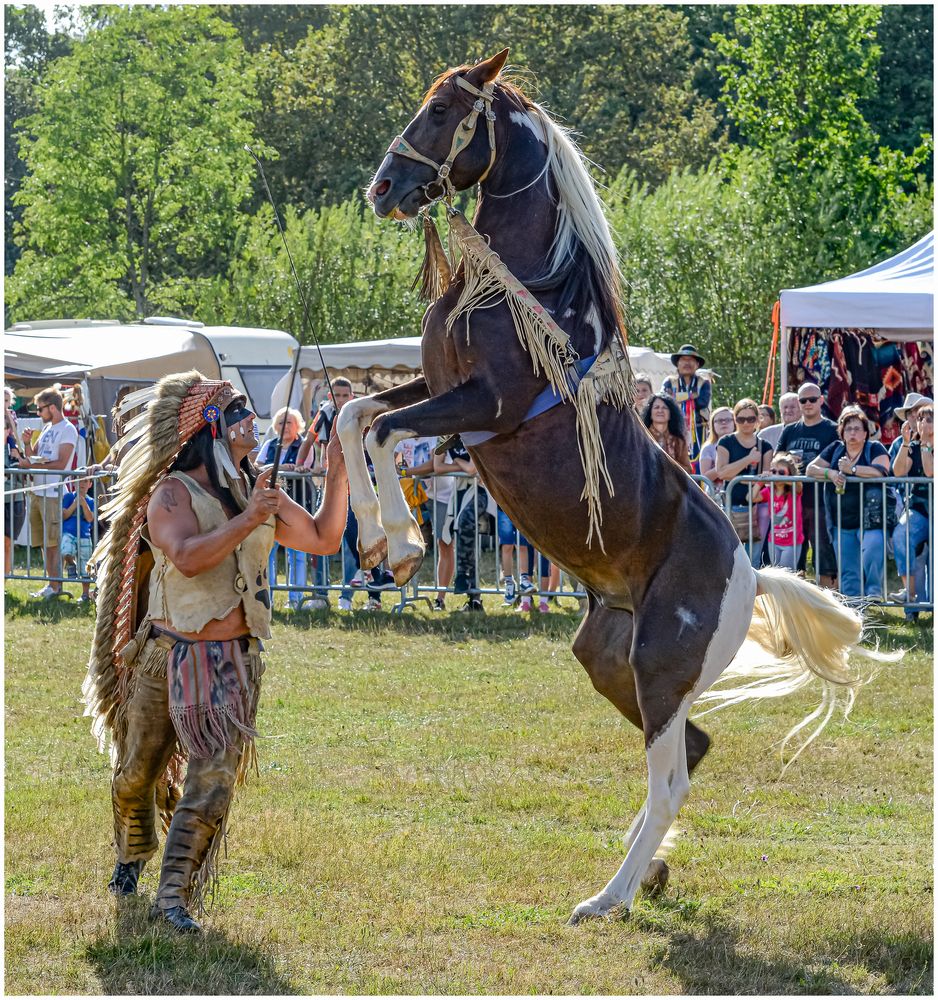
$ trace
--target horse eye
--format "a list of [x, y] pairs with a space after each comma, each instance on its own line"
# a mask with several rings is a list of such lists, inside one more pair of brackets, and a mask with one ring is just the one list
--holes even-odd
[[446, 113], [447, 109], [447, 105], [440, 103], [436, 103], [432, 105], [431, 110], [432, 114], [437, 115], [441, 115]]

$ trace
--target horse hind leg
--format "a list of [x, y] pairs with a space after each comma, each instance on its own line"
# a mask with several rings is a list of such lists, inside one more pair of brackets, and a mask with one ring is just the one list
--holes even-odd
[[623, 905], [628, 909], [643, 879], [649, 877], [648, 867], [689, 792], [689, 777], [686, 758], [683, 751], [683, 731], [689, 706], [683, 706], [667, 726], [647, 748], [648, 776], [648, 792], [639, 828], [618, 871], [600, 893], [580, 903], [574, 910], [569, 922], [575, 924], [588, 917], [606, 916], [615, 906]]
[[669, 619], [673, 611], [685, 623], [691, 609], [674, 606], [673, 595], [649, 593], [648, 613], [635, 627], [629, 657], [645, 734], [648, 771], [648, 793], [641, 822], [619, 870], [600, 893], [576, 906], [569, 922], [576, 923], [586, 917], [604, 916], [616, 906], [630, 907], [640, 883], [689, 792], [689, 773], [706, 751], [710, 741], [695, 725], [688, 729], [687, 715], [695, 699], [726, 669], [747, 634], [756, 580], [746, 558], [738, 554], [720, 601], [716, 627], [712, 632], [699, 625], [680, 646], [675, 644], [675, 622]]
[[[590, 594], [588, 610], [574, 640], [573, 652], [587, 671], [596, 690], [609, 700], [637, 729], [643, 729], [644, 725], [635, 686], [635, 676], [629, 660], [634, 624], [633, 616], [629, 611], [604, 607]], [[704, 757], [710, 745], [710, 737], [687, 719], [681, 741], [681, 751], [689, 775]], [[650, 862], [642, 880], [642, 888], [650, 894], [661, 893], [669, 877], [668, 866], [662, 857], [654, 857]], [[647, 804], [647, 798], [626, 833], [623, 841], [626, 852], [630, 850], [645, 820]]]

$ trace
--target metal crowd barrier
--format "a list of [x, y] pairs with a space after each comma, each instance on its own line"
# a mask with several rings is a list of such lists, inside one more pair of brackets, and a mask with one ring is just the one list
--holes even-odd
[[[728, 515], [741, 508], [730, 504], [734, 486], [745, 485], [747, 494], [744, 510], [749, 523], [761, 528], [760, 537], [744, 540], [753, 565], [782, 565], [779, 550], [788, 546], [773, 545], [772, 493], [777, 482], [792, 490], [802, 487], [801, 507], [809, 525], [802, 548], [810, 551], [814, 582], [831, 584], [825, 577], [835, 577], [838, 589], [857, 604], [904, 608], [908, 612], [932, 611], [934, 596], [934, 480], [922, 477], [848, 478], [847, 488], [859, 487], [859, 526], [843, 526], [845, 493], [833, 493], [833, 524], [829, 524], [824, 498], [826, 489], [834, 490], [830, 481], [801, 476], [739, 475], [725, 485], [724, 509]], [[912, 540], [913, 518], [905, 515], [911, 504], [913, 487], [924, 487], [927, 494], [927, 535], [915, 546]], [[864, 525], [866, 506], [880, 510], [881, 527]], [[754, 502], [752, 486], [769, 487], [769, 501]], [[894, 545], [903, 543], [909, 566], [900, 567]], [[913, 576], [915, 595], [913, 599], [901, 579], [905, 575]], [[799, 569], [808, 569], [804, 550], [798, 560]], [[844, 570], [849, 567], [849, 582], [845, 588]], [[913, 573], [901, 574], [902, 568], [911, 568]], [[834, 573], [821, 573], [829, 567]]]
[[[869, 491], [878, 492], [887, 527], [886, 507], [895, 507], [897, 527], [891, 530], [863, 528], [841, 529], [843, 496], [836, 496], [834, 534], [828, 538], [822, 513], [824, 482], [804, 476], [789, 477], [744, 475], [736, 477], [719, 491], [703, 476], [692, 477], [731, 516], [730, 498], [735, 486], [747, 486], [745, 510], [750, 522], [760, 528], [759, 538], [744, 540], [754, 566], [778, 564], [783, 546], [775, 545], [771, 503], [754, 503], [751, 484], [773, 489], [778, 482], [791, 489], [802, 488], [802, 512], [810, 513], [804, 547], [811, 550], [811, 561], [802, 556], [799, 566], [818, 583], [824, 583], [818, 553], [826, 550], [837, 571], [857, 549], [861, 555], [859, 590], [846, 596], [867, 604], [904, 608], [910, 612], [931, 610], [934, 597], [933, 479], [892, 476], [877, 480], [859, 479], [861, 513]], [[335, 597], [353, 600], [355, 593], [367, 593], [373, 600], [386, 591], [396, 612], [424, 601], [429, 605], [437, 594], [463, 601], [466, 593], [455, 594], [454, 580], [440, 580], [440, 546], [435, 539], [441, 534], [431, 475], [419, 478], [430, 486], [422, 512], [427, 521], [428, 556], [418, 575], [403, 589], [387, 583], [378, 586], [361, 576], [349, 531], [338, 553], [321, 557], [275, 548], [270, 567], [270, 589], [285, 593], [290, 604], [328, 602]], [[78, 471], [68, 473], [11, 468], [5, 470], [4, 510], [8, 552], [12, 549], [13, 565], [5, 565], [5, 578], [48, 584], [90, 584], [78, 545], [73, 574], [59, 544], [48, 566], [40, 539], [30, 538], [30, 505], [38, 503], [35, 487], [47, 487], [58, 504], [79, 478], [90, 480], [89, 494], [97, 514], [113, 481], [113, 473]], [[449, 473], [457, 484], [447, 512], [453, 556], [457, 560], [456, 520], [461, 509], [471, 510], [473, 559], [458, 558], [458, 562], [475, 566], [467, 587], [473, 596], [503, 594], [501, 556], [495, 517], [481, 506], [477, 478], [461, 473]], [[321, 497], [324, 476], [302, 471], [282, 472], [283, 484], [295, 501], [315, 512]], [[902, 517], [914, 485], [927, 490], [928, 530], [922, 551], [914, 551], [912, 517]], [[558, 589], [540, 588], [540, 555], [535, 551], [529, 570], [536, 598], [586, 598], [578, 581], [562, 573]], [[895, 539], [902, 542], [912, 564], [915, 596], [901, 595], [903, 583], [896, 569]], [[515, 536], [510, 568], [516, 583], [520, 580], [522, 553]], [[91, 547], [95, 547], [104, 528], [98, 515], [91, 523]], [[784, 555], [797, 569], [800, 562]], [[460, 606], [452, 601], [449, 611]]]

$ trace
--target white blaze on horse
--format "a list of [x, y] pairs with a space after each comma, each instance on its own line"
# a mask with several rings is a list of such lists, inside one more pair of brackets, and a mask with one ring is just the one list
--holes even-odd
[[[449, 71], [435, 81], [415, 118], [392, 144], [367, 194], [378, 216], [412, 219], [433, 202], [479, 184], [478, 207], [471, 226], [450, 208], [448, 217], [461, 262], [448, 260], [433, 224], [425, 217], [424, 290], [433, 301], [423, 320], [423, 378], [347, 404], [338, 417], [365, 566], [387, 557], [399, 585], [416, 573], [425, 549], [401, 490], [393, 458], [394, 446], [406, 437], [461, 434], [487, 488], [518, 528], [543, 553], [583, 581], [590, 605], [572, 646], [596, 688], [644, 733], [648, 771], [647, 799], [626, 836], [626, 860], [604, 889], [575, 908], [571, 921], [629, 906], [644, 877], [667, 869], [653, 861], [689, 790], [689, 774], [708, 750], [710, 738], [687, 718], [690, 707], [703, 696], [721, 703], [780, 696], [818, 678], [825, 694], [805, 744], [828, 722], [839, 692], [850, 703], [860, 678], [847, 660], [861, 642], [862, 618], [833, 595], [779, 569], [754, 570], [727, 517], [653, 441], [633, 414], [620, 296], [619, 263], [604, 213], [580, 153], [564, 129], [501, 74], [508, 50], [486, 61]], [[361, 439], [366, 430], [381, 506], [365, 466]], [[737, 687], [708, 693], [719, 677], [741, 678]]]

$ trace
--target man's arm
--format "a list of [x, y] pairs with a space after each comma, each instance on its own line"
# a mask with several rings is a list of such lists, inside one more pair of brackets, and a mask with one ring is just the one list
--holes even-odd
[[348, 477], [339, 437], [333, 434], [327, 449], [327, 459], [328, 465], [322, 501], [314, 516], [286, 496], [282, 495], [275, 536], [277, 542], [287, 547], [315, 554], [332, 554], [338, 551], [347, 521], [348, 501]]
[[188, 491], [179, 481], [169, 479], [161, 483], [151, 498], [147, 511], [150, 538], [184, 576], [192, 577], [209, 570], [220, 564], [252, 531], [280, 509], [285, 497], [280, 491], [268, 489], [269, 471], [259, 477], [246, 510], [210, 532], [201, 535]]

